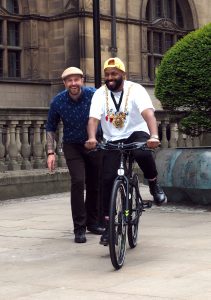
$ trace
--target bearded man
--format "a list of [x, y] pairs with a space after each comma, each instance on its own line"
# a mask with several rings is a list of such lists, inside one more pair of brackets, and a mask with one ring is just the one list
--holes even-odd
[[[96, 89], [92, 87], [84, 87], [83, 71], [75, 67], [70, 67], [65, 69], [61, 76], [65, 87], [65, 90], [56, 95], [52, 101], [50, 107], [46, 126], [47, 136], [47, 149], [48, 155], [47, 162], [49, 170], [52, 171], [55, 169], [55, 163], [56, 159], [54, 145], [55, 137], [55, 133], [60, 120], [63, 122], [63, 150], [64, 154], [71, 178], [71, 204], [75, 238], [76, 243], [86, 243], [86, 228], [91, 232], [95, 234], [102, 234], [103, 230], [98, 224], [99, 220], [98, 208], [99, 206], [99, 188], [98, 183], [99, 161], [95, 153], [90, 153], [84, 146], [87, 136], [87, 128], [91, 99]], [[84, 202], [84, 187], [86, 183], [86, 198]]]
[[[97, 127], [100, 121], [105, 141], [110, 141], [114, 143], [125, 142], [123, 143], [142, 142], [147, 142], [148, 147], [155, 148], [160, 144], [158, 133], [157, 122], [154, 113], [154, 108], [151, 100], [145, 88], [139, 84], [125, 80], [125, 67], [123, 62], [117, 57], [105, 60], [104, 67], [105, 85], [99, 88], [93, 96], [90, 111], [90, 116], [88, 126], [88, 132], [89, 138], [86, 143], [87, 149], [94, 149], [97, 143], [96, 136]], [[119, 165], [119, 154], [115, 151], [107, 151], [104, 153], [103, 176], [103, 199], [104, 213], [106, 228], [100, 239], [100, 244], [108, 245], [108, 220], [110, 199], [113, 183], [116, 176]], [[150, 191], [154, 199], [155, 205], [160, 205], [167, 201], [166, 196], [157, 181], [157, 171], [154, 158], [151, 151], [135, 150], [133, 154], [137, 163], [142, 170], [145, 178], [148, 179]]]

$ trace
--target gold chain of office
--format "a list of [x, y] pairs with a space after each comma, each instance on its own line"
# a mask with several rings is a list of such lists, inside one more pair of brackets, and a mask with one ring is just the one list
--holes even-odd
[[113, 124], [116, 128], [121, 128], [123, 127], [126, 120], [126, 118], [128, 114], [128, 101], [130, 90], [132, 86], [132, 85], [129, 86], [128, 91], [126, 97], [124, 110], [125, 111], [121, 112], [116, 111], [115, 113], [111, 113], [110, 109], [109, 108], [108, 90], [108, 89], [106, 85], [105, 84], [106, 100], [106, 106], [107, 114], [105, 118], [106, 118], [106, 121], [108, 121]]

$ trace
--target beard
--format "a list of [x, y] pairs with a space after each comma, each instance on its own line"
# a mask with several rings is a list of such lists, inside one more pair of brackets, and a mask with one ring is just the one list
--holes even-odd
[[69, 88], [71, 87], [68, 88], [69, 94], [72, 99], [78, 99], [80, 97], [81, 93], [81, 87], [77, 86], [77, 87], [72, 88], [74, 87]]
[[[117, 91], [122, 84], [123, 82], [123, 78], [122, 75], [119, 79], [111, 80], [106, 80], [105, 83], [108, 89], [113, 92]], [[114, 83], [115, 84], [110, 84], [110, 82]]]

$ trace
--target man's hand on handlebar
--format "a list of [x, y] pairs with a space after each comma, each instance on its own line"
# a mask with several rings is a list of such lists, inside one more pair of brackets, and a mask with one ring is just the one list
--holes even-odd
[[151, 138], [147, 140], [147, 146], [150, 148], [154, 149], [158, 147], [159, 145], [160, 147], [160, 141], [158, 139], [154, 138], [151, 137]]
[[85, 148], [87, 148], [89, 150], [95, 149], [98, 142], [97, 141], [95, 138], [92, 138], [88, 139], [85, 143]]

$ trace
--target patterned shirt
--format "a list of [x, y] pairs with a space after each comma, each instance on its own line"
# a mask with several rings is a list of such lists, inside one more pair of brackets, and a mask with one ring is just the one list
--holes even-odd
[[48, 118], [46, 126], [46, 131], [55, 132], [59, 123], [61, 119], [63, 123], [63, 142], [68, 144], [72, 143], [76, 143], [83, 144], [88, 139], [87, 132], [87, 126], [89, 117], [89, 113], [91, 102], [92, 97], [96, 89], [92, 87], [82, 87], [82, 91], [80, 96], [77, 101], [72, 100], [67, 89], [55, 96], [51, 103], [48, 115]]

